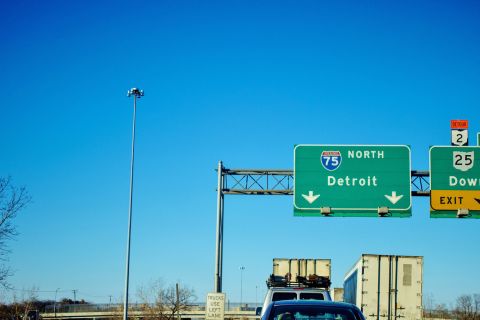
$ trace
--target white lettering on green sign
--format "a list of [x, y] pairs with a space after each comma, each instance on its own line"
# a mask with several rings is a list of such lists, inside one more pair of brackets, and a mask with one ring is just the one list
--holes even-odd
[[372, 176], [362, 177], [362, 178], [346, 176], [342, 178], [340, 178], [333, 176], [328, 176], [327, 179], [327, 184], [329, 187], [332, 186], [338, 186], [342, 187], [344, 186], [348, 187], [352, 186], [369, 187], [377, 187], [378, 185], [376, 176]]
[[348, 150], [348, 158], [353, 159], [384, 159], [384, 151], [380, 150]]
[[472, 186], [477, 186], [479, 178], [458, 178], [455, 176], [449, 176], [449, 186], [458, 186], [456, 185], [463, 186], [467, 186], [465, 185]]

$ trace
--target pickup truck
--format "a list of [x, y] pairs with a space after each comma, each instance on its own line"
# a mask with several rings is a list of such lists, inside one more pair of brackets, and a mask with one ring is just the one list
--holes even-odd
[[256, 309], [256, 315], [262, 317], [265, 311], [271, 302], [287, 300], [319, 300], [332, 301], [328, 288], [330, 284], [330, 280], [328, 278], [315, 276], [311, 276], [307, 278], [303, 277], [297, 277], [297, 282], [291, 282], [288, 275], [285, 277], [276, 276], [272, 274], [267, 282], [268, 289], [264, 301], [263, 306]]

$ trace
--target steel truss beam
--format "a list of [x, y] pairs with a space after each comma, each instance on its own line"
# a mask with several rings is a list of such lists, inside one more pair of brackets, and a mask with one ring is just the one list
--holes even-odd
[[[222, 167], [223, 186], [221, 190], [223, 194], [252, 195], [293, 195], [294, 175], [293, 170], [265, 169], [227, 169]], [[430, 192], [429, 171], [419, 171], [415, 170], [411, 172], [412, 196], [429, 196]]]

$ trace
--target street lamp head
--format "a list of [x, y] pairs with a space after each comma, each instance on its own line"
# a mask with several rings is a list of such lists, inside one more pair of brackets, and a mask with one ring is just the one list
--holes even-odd
[[129, 97], [133, 95], [134, 96], [138, 98], [142, 97], [143, 95], [144, 97], [144, 91], [137, 88], [131, 88], [131, 89], [127, 91], [127, 96]]

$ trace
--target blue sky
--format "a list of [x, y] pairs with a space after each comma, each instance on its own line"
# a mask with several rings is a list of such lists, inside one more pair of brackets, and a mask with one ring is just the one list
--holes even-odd
[[[20, 235], [11, 245], [10, 265], [16, 271], [10, 282], [18, 289], [38, 287], [40, 297], [53, 299], [55, 288], [61, 288], [60, 296], [73, 297], [71, 289], [78, 289], [77, 298], [100, 302], [122, 299], [128, 204], [132, 105], [125, 92], [134, 85], [146, 91], [138, 106], [134, 204], [132, 235], [131, 278], [132, 293], [141, 284], [161, 277], [167, 284], [179, 281], [194, 288], [200, 301], [213, 289], [216, 209], [216, 163], [222, 159], [228, 168], [293, 168], [293, 145], [301, 143], [332, 144], [410, 144], [413, 170], [428, 170], [428, 146], [450, 144], [450, 119], [470, 119], [470, 139], [474, 144], [479, 127], [480, 77], [480, 7], [475, 1], [404, 1], [400, 2], [312, 1], [158, 1], [125, 2], [20, 1], [4, 4], [0, 13], [0, 86], [3, 92], [1, 106], [0, 176], [11, 175], [17, 185], [26, 185], [34, 200], [16, 221]], [[292, 197], [263, 197], [227, 196], [225, 206], [224, 290], [232, 302], [240, 299], [240, 265], [244, 265], [244, 302], [262, 298], [273, 257], [332, 258], [334, 286], [341, 286], [344, 274], [363, 253], [425, 255], [424, 292], [432, 294], [436, 302], [452, 302], [459, 294], [479, 292], [480, 282], [476, 268], [480, 263], [477, 243], [480, 221], [430, 220], [427, 198], [414, 198], [412, 219], [293, 218]]]

